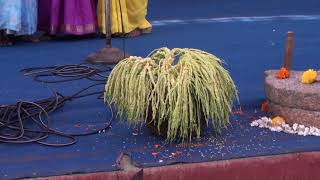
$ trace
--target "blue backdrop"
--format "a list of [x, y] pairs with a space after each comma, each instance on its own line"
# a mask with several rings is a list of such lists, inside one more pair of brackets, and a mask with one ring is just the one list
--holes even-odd
[[[129, 127], [125, 124], [118, 123], [114, 124], [111, 130], [104, 133], [79, 138], [78, 143], [70, 147], [56, 148], [45, 147], [37, 144], [14, 145], [0, 144], [0, 179], [46, 176], [88, 172], [109, 171], [118, 170], [115, 164], [118, 155], [123, 152], [129, 153], [136, 164], [143, 167], [152, 166], [158, 166], [180, 162], [196, 162], [296, 152], [320, 150], [320, 137], [304, 137], [274, 132], [253, 127], [249, 125], [252, 120], [262, 116], [259, 112], [261, 102], [264, 98], [264, 70], [271, 69], [278, 69], [282, 64], [286, 31], [295, 31], [295, 41], [293, 63], [293, 69], [302, 70], [309, 68], [320, 68], [319, 53], [320, 18], [317, 14], [320, 9], [320, 2], [315, 0], [304, 1], [300, 0], [268, 1], [261, 1], [245, 0], [240, 2], [203, 0], [195, 2], [190, 0], [178, 1], [155, 1], [150, 1], [149, 16], [154, 25], [152, 34], [132, 39], [126, 40], [126, 50], [133, 55], [145, 56], [153, 49], [165, 46], [170, 48], [179, 47], [198, 48], [215, 54], [227, 63], [226, 67], [230, 72], [239, 89], [240, 101], [236, 108], [242, 107], [244, 114], [236, 114], [231, 118], [232, 126], [218, 138], [211, 134], [210, 127], [201, 139], [191, 143], [186, 147], [180, 144], [163, 145], [163, 139], [151, 135], [145, 127]], [[18, 100], [34, 100], [49, 97], [55, 89], [67, 96], [91, 83], [85, 80], [53, 85], [37, 83], [19, 73], [19, 69], [36, 66], [60, 65], [83, 62], [84, 58], [91, 52], [103, 47], [104, 43], [103, 39], [80, 39], [43, 42], [37, 44], [19, 43], [14, 46], [0, 49], [0, 104], [14, 103]], [[60, 130], [71, 132], [88, 131], [103, 126], [110, 115], [109, 111], [101, 102], [93, 97], [90, 97], [67, 103], [65, 107], [53, 114], [53, 126]], [[114, 46], [121, 48], [123, 41], [119, 39], [113, 39]], [[52, 142], [63, 142], [63, 139], [52, 137]], [[249, 16], [250, 18], [229, 18]], [[251, 18], [257, 15], [261, 18]], [[218, 17], [228, 17], [223, 19]]]

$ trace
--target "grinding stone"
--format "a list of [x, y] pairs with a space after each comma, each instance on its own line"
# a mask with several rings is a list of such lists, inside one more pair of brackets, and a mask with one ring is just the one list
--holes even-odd
[[313, 126], [319, 128], [320, 128], [320, 112], [316, 111], [310, 111], [301, 109], [291, 108], [280, 105], [274, 103], [269, 101], [268, 104], [269, 111], [275, 116], [280, 116], [284, 117], [287, 123], [292, 125], [293, 124], [295, 123], [300, 124], [307, 126]]
[[305, 84], [301, 83], [301, 76], [302, 72], [298, 71], [291, 71], [288, 79], [283, 80], [276, 78], [275, 74], [277, 70], [269, 70], [265, 72], [265, 91], [267, 99], [274, 103], [284, 106], [294, 108], [306, 110], [316, 111], [320, 111], [320, 78], [319, 75], [316, 83], [310, 84]]

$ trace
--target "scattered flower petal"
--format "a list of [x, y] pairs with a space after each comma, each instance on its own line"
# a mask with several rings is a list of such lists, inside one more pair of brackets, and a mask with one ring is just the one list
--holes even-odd
[[139, 134], [135, 132], [131, 133], [135, 136], [137, 136]]

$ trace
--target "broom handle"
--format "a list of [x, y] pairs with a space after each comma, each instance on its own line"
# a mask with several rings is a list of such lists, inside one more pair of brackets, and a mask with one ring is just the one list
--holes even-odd
[[106, 29], [105, 27], [106, 32], [105, 34], [106, 42], [106, 46], [108, 47], [112, 47], [111, 40], [111, 26], [110, 19], [111, 21], [110, 16], [110, 0], [105, 0], [105, 25]]

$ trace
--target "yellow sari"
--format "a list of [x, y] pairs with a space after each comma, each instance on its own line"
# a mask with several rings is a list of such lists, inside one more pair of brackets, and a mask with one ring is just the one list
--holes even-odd
[[[146, 19], [147, 11], [147, 6], [148, 0], [110, 0], [110, 11], [111, 34], [121, 34], [128, 33], [136, 29], [145, 30], [150, 31], [152, 26]], [[98, 7], [98, 19], [100, 30], [105, 33], [106, 29], [105, 24], [105, 0], [99, 0]], [[122, 18], [123, 22], [121, 20], [121, 11], [122, 13]], [[122, 23], [124, 28], [122, 30]]]

